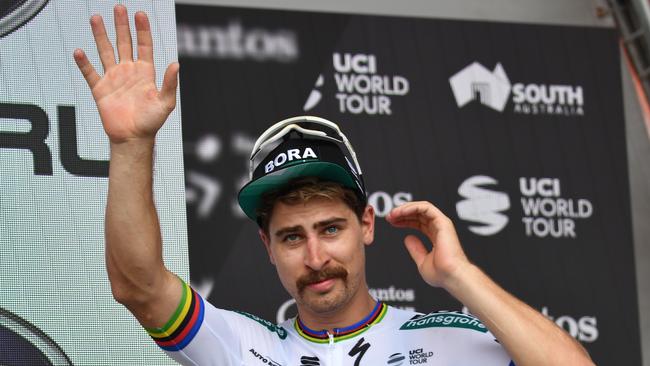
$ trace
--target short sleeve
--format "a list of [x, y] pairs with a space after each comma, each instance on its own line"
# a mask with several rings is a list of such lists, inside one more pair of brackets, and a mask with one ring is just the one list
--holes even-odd
[[173, 359], [183, 365], [233, 365], [240, 364], [241, 359], [240, 344], [237, 333], [233, 332], [227, 320], [229, 311], [218, 309], [205, 300], [184, 281], [181, 299], [176, 310], [165, 325], [159, 328], [147, 328], [146, 330], [160, 348]]

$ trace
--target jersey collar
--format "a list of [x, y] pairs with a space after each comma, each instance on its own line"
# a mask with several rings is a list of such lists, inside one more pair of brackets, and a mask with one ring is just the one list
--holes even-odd
[[347, 327], [341, 328], [334, 328], [332, 333], [330, 333], [326, 330], [316, 331], [309, 328], [297, 317], [294, 322], [294, 327], [300, 336], [312, 342], [319, 343], [328, 343], [331, 341], [336, 342], [352, 338], [364, 332], [372, 326], [380, 322], [384, 317], [388, 309], [387, 305], [378, 300], [373, 310], [364, 318], [360, 321]]

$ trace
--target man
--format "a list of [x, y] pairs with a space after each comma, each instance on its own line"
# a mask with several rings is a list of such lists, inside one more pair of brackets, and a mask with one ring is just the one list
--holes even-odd
[[416, 236], [406, 236], [405, 245], [427, 284], [447, 290], [481, 320], [458, 313], [415, 314], [386, 306], [369, 295], [366, 282], [364, 248], [374, 240], [374, 210], [367, 205], [361, 170], [349, 142], [333, 123], [314, 117], [299, 117], [279, 122], [260, 137], [251, 156], [251, 180], [240, 192], [241, 209], [260, 225], [259, 234], [285, 288], [297, 302], [298, 317], [277, 326], [249, 314], [216, 309], [163, 266], [160, 231], [152, 193], [152, 160], [155, 135], [175, 106], [178, 63], [168, 65], [160, 92], [155, 87], [151, 30], [145, 13], [134, 14], [139, 58], [134, 61], [126, 8], [118, 4], [114, 10], [119, 63], [115, 59], [101, 16], [92, 16], [91, 25], [105, 74], [101, 78], [80, 49], [73, 55], [94, 96], [111, 148], [108, 201], [106, 211], [106, 263], [114, 298], [127, 307], [168, 355], [187, 365], [391, 365], [412, 364], [462, 365], [572, 365], [592, 365], [589, 356], [575, 340], [540, 314], [501, 289], [466, 258], [450, 220], [429, 202], [411, 202], [394, 209], [386, 219], [395, 227], [418, 229], [429, 239], [433, 247], [430, 251]]

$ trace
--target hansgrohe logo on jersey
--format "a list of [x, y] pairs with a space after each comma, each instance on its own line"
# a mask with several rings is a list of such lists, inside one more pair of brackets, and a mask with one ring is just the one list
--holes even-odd
[[453, 327], [470, 329], [485, 333], [487, 329], [478, 319], [459, 313], [445, 312], [443, 313], [434, 313], [416, 319], [410, 320], [403, 324], [400, 328], [400, 330], [409, 330], [436, 327]]
[[274, 324], [264, 319], [258, 317], [252, 314], [245, 312], [236, 310], [235, 312], [240, 314], [253, 320], [265, 327], [270, 331], [276, 333], [280, 339], [286, 339], [287, 335], [287, 331], [282, 327]]

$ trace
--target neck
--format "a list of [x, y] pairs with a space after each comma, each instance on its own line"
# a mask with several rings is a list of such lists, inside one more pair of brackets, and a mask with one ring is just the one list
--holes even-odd
[[356, 323], [360, 321], [367, 316], [374, 308], [377, 302], [370, 295], [367, 288], [359, 291], [359, 295], [352, 299], [341, 307], [325, 313], [316, 313], [301, 305], [297, 305], [299, 317], [302, 323], [309, 328], [315, 330], [327, 330], [331, 332], [336, 328], [343, 328]]

